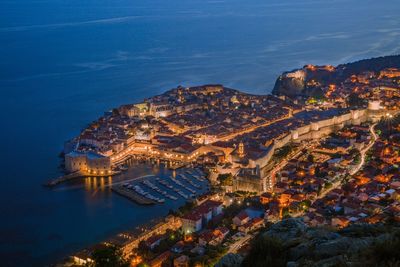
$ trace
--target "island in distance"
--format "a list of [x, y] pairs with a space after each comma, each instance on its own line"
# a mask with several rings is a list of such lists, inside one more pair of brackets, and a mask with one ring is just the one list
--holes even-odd
[[[80, 135], [67, 142], [64, 149], [66, 175], [49, 183], [53, 185], [77, 177], [109, 176], [122, 177], [134, 162], [161, 165], [170, 170], [172, 174], [167, 178], [156, 177], [132, 182], [120, 182], [111, 186], [115, 192], [140, 204], [164, 205], [168, 201], [185, 200], [186, 204], [140, 233], [126, 232], [101, 244], [102, 248], [89, 248], [72, 256], [73, 264], [86, 264], [98, 261], [105, 255], [97, 252], [111, 249], [121, 260], [134, 266], [147, 264], [151, 266], [186, 266], [198, 264], [205, 266], [261, 266], [267, 262], [275, 262], [279, 266], [285, 266], [289, 262], [297, 267], [310, 261], [311, 266], [334, 266], [347, 262], [348, 257], [359, 255], [355, 260], [361, 262], [381, 263], [380, 257], [368, 259], [359, 249], [378, 249], [374, 244], [382, 241], [399, 242], [379, 237], [392, 231], [375, 226], [390, 222], [394, 228], [400, 215], [398, 193], [400, 189], [400, 177], [398, 173], [400, 129], [397, 119], [400, 102], [400, 56], [389, 56], [336, 66], [308, 66], [282, 74], [277, 80], [272, 95], [252, 95], [216, 84], [191, 87], [178, 87], [160, 95], [145, 99], [142, 103], [123, 105], [106, 113], [83, 130]], [[328, 226], [338, 230], [319, 232], [338, 242], [337, 246], [346, 250], [333, 249], [326, 255], [318, 249], [302, 248], [287, 241], [283, 234], [276, 234], [283, 228], [301, 233], [305, 245], [315, 241], [316, 226]], [[374, 236], [363, 243], [358, 249], [347, 239], [359, 228], [348, 228], [360, 224], [375, 225]], [[332, 265], [317, 265], [330, 256]], [[278, 260], [272, 259], [275, 252], [282, 256]], [[268, 247], [277, 250], [260, 252]], [[299, 218], [287, 221], [287, 217]]]

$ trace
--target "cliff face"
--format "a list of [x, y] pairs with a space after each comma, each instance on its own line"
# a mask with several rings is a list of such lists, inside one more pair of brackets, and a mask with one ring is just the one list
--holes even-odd
[[336, 83], [339, 79], [339, 73], [343, 73], [340, 70], [331, 66], [316, 66], [308, 65], [300, 69], [289, 72], [286, 72], [278, 77], [274, 87], [272, 93], [276, 95], [285, 95], [290, 97], [299, 96], [318, 96], [321, 92], [321, 87], [331, 83]]
[[336, 67], [330, 66], [319, 66], [307, 65], [300, 69], [298, 69], [288, 72], [286, 72], [279, 76], [272, 91], [272, 94], [279, 95], [285, 95], [290, 97], [301, 96], [317, 96], [321, 92], [320, 88], [328, 85], [332, 83], [340, 83], [344, 81], [352, 75], [356, 75], [366, 71], [378, 72], [386, 68], [400, 68], [400, 55], [390, 56], [368, 59], [346, 64], [341, 64]]
[[[305, 83], [306, 73], [302, 70], [297, 70], [297, 71], [285, 73], [279, 76], [276, 82], [273, 90], [272, 93], [276, 95], [279, 95], [294, 96], [303, 94], [303, 90], [305, 89]], [[302, 76], [290, 75], [297, 72], [301, 72], [303, 74]]]

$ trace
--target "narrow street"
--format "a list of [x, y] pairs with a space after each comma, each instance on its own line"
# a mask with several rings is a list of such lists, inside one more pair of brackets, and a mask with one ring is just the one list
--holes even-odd
[[241, 238], [230, 246], [230, 247], [226, 254], [233, 253], [237, 253], [237, 251], [251, 239], [253, 238], [253, 235], [247, 234], [245, 236]]
[[369, 130], [370, 130], [372, 136], [372, 140], [371, 141], [365, 148], [360, 150], [360, 162], [350, 173], [350, 175], [354, 175], [355, 174], [362, 168], [365, 163], [365, 156], [366, 154], [372, 147], [375, 143], [378, 138], [378, 137], [375, 131], [375, 126], [378, 124], [376, 123], [372, 125], [371, 125]]
[[[371, 133], [372, 138], [368, 145], [364, 148], [360, 150], [360, 162], [353, 170], [349, 171], [349, 174], [352, 175], [356, 174], [360, 169], [364, 166], [365, 162], [366, 153], [370, 150], [375, 143], [378, 138], [378, 137], [375, 131], [375, 127], [377, 123], [371, 125], [369, 129]], [[333, 181], [334, 181], [332, 185], [329, 189], [322, 191], [320, 195], [316, 198], [316, 200], [325, 197], [328, 193], [342, 185], [342, 182], [339, 176], [338, 176], [333, 179]], [[291, 216], [294, 217], [298, 217], [304, 215], [304, 211], [298, 211], [300, 212], [292, 213]], [[280, 163], [278, 166], [278, 170], [283, 167]]]
[[289, 115], [283, 117], [272, 121], [268, 121], [262, 124], [258, 125], [248, 128], [240, 130], [241, 131], [234, 132], [226, 136], [222, 137], [215, 141], [216, 142], [224, 141], [228, 141], [236, 137], [237, 136], [247, 133], [252, 132], [262, 127], [265, 127], [273, 124], [277, 122], [285, 120], [291, 118], [291, 116]]

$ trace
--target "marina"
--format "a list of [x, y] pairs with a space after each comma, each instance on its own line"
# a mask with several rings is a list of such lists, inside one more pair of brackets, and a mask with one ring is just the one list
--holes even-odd
[[177, 197], [174, 196], [169, 194], [165, 191], [162, 190], [158, 187], [149, 181], [147, 179], [146, 181], [142, 181], [143, 184], [148, 187], [152, 189], [158, 193], [161, 194], [166, 197], [172, 200], [177, 200]]
[[138, 185], [133, 185], [128, 183], [126, 183], [122, 185], [130, 190], [132, 190], [134, 191], [143, 197], [147, 198], [158, 203], [164, 203], [165, 201], [164, 199], [160, 199], [160, 198], [154, 196], [148, 192], [144, 190]]
[[186, 170], [185, 173], [190, 175], [196, 179], [196, 180], [200, 182], [204, 182], [207, 180], [204, 177], [204, 173], [200, 170], [197, 168], [194, 169]]
[[172, 182], [188, 191], [192, 193], [193, 194], [197, 193], [196, 192], [195, 190], [185, 185], [180, 181], [178, 179], [174, 178], [171, 176], [169, 177]]
[[158, 178], [156, 180], [162, 185], [167, 188], [171, 190], [172, 190], [185, 199], [188, 199], [189, 197], [187, 195], [177, 188], [174, 187], [166, 181], [164, 180], [162, 180]]
[[201, 188], [201, 186], [197, 184], [188, 178], [183, 174], [181, 174], [177, 176], [181, 178], [196, 188], [199, 189]]
[[162, 175], [145, 175], [134, 178], [133, 168], [137, 163], [131, 162], [127, 162], [120, 165], [119, 170], [123, 174], [118, 177], [119, 181], [115, 182], [111, 185], [112, 191], [133, 201], [138, 204], [144, 205], [155, 204], [162, 204], [168, 201], [170, 203], [174, 202], [178, 203], [183, 200], [188, 200], [193, 199], [205, 191], [209, 190], [208, 180], [200, 178], [203, 174], [199, 169], [184, 169], [177, 171], [170, 171], [170, 169], [158, 164], [150, 164], [155, 168], [159, 168], [165, 173], [159, 173]]

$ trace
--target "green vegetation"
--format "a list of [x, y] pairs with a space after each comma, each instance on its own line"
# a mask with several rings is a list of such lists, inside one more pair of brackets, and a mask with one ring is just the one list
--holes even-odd
[[92, 254], [92, 258], [94, 262], [89, 264], [88, 267], [128, 267], [129, 263], [123, 258], [122, 253], [122, 252], [118, 247], [114, 246], [105, 246], [107, 247], [96, 249]]
[[289, 207], [285, 207], [283, 208], [282, 209], [282, 215], [283, 219], [286, 219], [291, 217], [290, 215], [290, 211]]
[[214, 266], [220, 259], [222, 257], [226, 254], [227, 250], [227, 248], [223, 246], [215, 246], [207, 245], [205, 249], [204, 255], [198, 256], [191, 255], [191, 266], [195, 266], [201, 264], [199, 265], [210, 267]]
[[195, 203], [191, 201], [188, 201], [182, 206], [178, 208], [180, 209], [176, 210], [170, 209], [168, 213], [170, 215], [178, 216], [182, 216], [187, 213], [192, 209], [195, 207]]
[[157, 254], [160, 254], [165, 251], [169, 250], [172, 246], [178, 242], [178, 241], [183, 239], [183, 235], [181, 231], [173, 231], [169, 229], [168, 229], [165, 235], [167, 237], [161, 241], [159, 245], [154, 248], [154, 252]]
[[286, 266], [287, 257], [285, 249], [281, 242], [279, 240], [269, 237], [264, 236], [260, 236], [253, 241], [250, 252], [245, 258], [242, 263], [242, 266], [262, 267], [266, 266], [271, 267], [280, 267]]
[[239, 190], [234, 193], [238, 196], [248, 197], [246, 196], [254, 196], [258, 194], [255, 192], [251, 192]]
[[348, 106], [353, 107], [359, 107], [363, 106], [363, 105], [365, 101], [356, 93], [351, 93], [348, 97], [347, 102]]
[[233, 184], [233, 178], [232, 174], [228, 173], [229, 174], [219, 174], [217, 178], [218, 182], [219, 180], [220, 185], [225, 186], [232, 186]]
[[238, 204], [235, 202], [229, 206], [224, 209], [224, 217], [221, 224], [226, 227], [228, 227], [231, 231], [232, 227], [232, 221], [233, 217], [237, 215], [243, 208], [243, 203], [239, 204]]
[[145, 242], [146, 241], [142, 241], [138, 244], [137, 253], [140, 255], [146, 260], [149, 260], [155, 257], [155, 253], [152, 252], [147, 246]]
[[276, 150], [274, 154], [274, 158], [278, 161], [284, 158], [288, 155], [293, 151], [293, 146], [289, 144], [288, 144]]
[[333, 184], [330, 182], [325, 182], [324, 185], [324, 189], [328, 190], [328, 189], [332, 188]]
[[390, 240], [383, 241], [377, 242], [366, 252], [366, 256], [371, 260], [369, 266], [400, 266], [400, 255], [399, 251], [400, 247], [400, 232], [395, 232]]
[[359, 224], [361, 225], [354, 224], [340, 230], [337, 232], [341, 235], [349, 237], [375, 237], [385, 233], [390, 232], [390, 227], [386, 227], [379, 224], [375, 225], [369, 224]]
[[184, 205], [179, 208], [177, 212], [174, 213], [178, 216], [182, 216], [187, 213], [191, 211], [195, 206], [195, 203], [190, 201], [189, 201], [184, 204]]
[[311, 205], [311, 201], [307, 199], [308, 200], [303, 200], [300, 204], [299, 206], [303, 209], [305, 210], [309, 208]]

